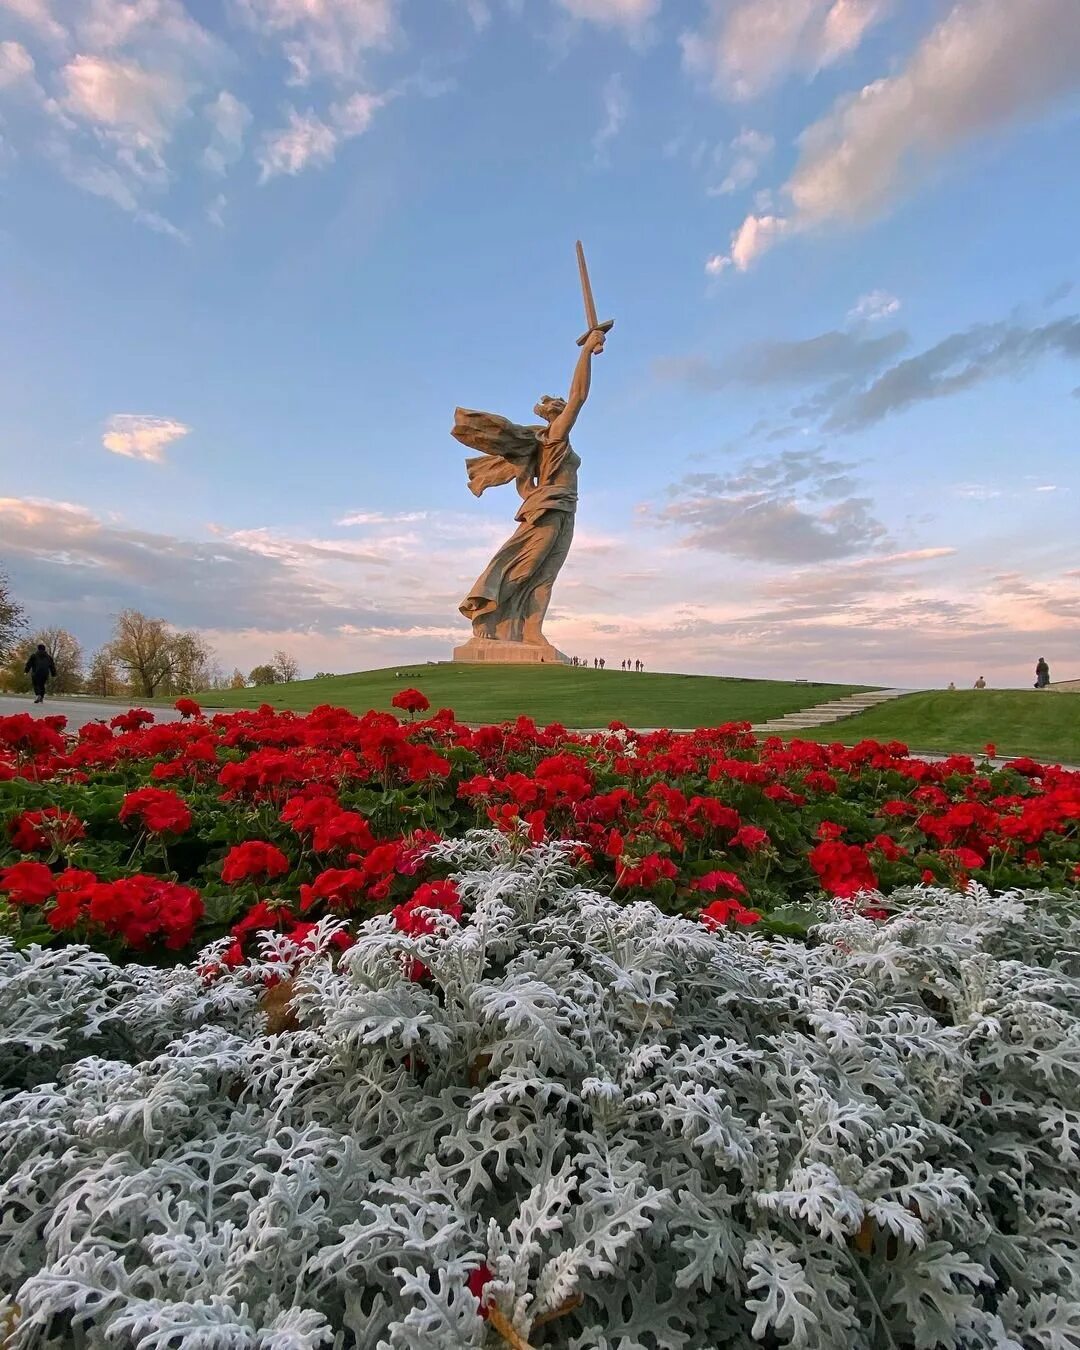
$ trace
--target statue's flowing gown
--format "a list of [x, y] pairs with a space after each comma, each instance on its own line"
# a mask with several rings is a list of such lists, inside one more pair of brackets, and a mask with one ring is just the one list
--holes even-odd
[[523, 502], [515, 517], [520, 526], [494, 556], [459, 608], [472, 621], [475, 635], [506, 641], [546, 642], [540, 631], [555, 579], [568, 554], [573, 535], [577, 499], [577, 473], [581, 462], [566, 439], [551, 439], [547, 425], [519, 426], [493, 414], [457, 409], [452, 433], [461, 443], [483, 452], [479, 458], [466, 460], [470, 488], [477, 497], [487, 488], [514, 481]]

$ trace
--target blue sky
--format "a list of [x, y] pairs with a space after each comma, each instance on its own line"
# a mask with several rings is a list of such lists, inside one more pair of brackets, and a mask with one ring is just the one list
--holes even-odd
[[449, 427], [456, 403], [527, 420], [539, 394], [565, 392], [583, 323], [572, 244], [585, 239], [600, 309], [617, 320], [574, 437], [583, 462], [578, 534], [546, 624], [552, 640], [578, 655], [639, 656], [654, 668], [917, 684], [1026, 684], [1041, 653], [1059, 678], [1080, 674], [1078, 181], [1080, 34], [1072, 0], [259, 0], [0, 0], [0, 558], [36, 623], [69, 626], [92, 648], [127, 604], [207, 632], [223, 666], [248, 668], [278, 646], [294, 650], [308, 673], [440, 658], [468, 632], [455, 607], [513, 522], [509, 489], [472, 499]]

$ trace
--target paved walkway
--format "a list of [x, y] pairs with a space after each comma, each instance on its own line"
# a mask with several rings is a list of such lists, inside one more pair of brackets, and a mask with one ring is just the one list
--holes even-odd
[[[79, 697], [46, 697], [44, 704], [36, 705], [30, 695], [22, 696], [0, 695], [0, 716], [7, 716], [19, 713], [29, 713], [35, 716], [64, 715], [67, 719], [67, 731], [74, 732], [87, 723], [97, 721], [107, 721], [137, 705], [121, 702], [107, 702]], [[158, 721], [176, 721], [180, 715], [171, 706], [150, 708]]]

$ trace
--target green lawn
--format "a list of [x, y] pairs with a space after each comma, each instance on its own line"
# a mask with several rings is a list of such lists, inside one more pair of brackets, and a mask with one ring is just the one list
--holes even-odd
[[1001, 755], [1028, 755], [1052, 762], [1080, 764], [1080, 694], [1044, 692], [1032, 690], [946, 691], [911, 694], [836, 724], [799, 735], [803, 738], [828, 743], [839, 740], [849, 745], [861, 739], [901, 740], [917, 751], [978, 751], [991, 742]]
[[203, 695], [208, 707], [254, 707], [265, 701], [276, 707], [307, 711], [323, 703], [341, 706], [360, 712], [373, 708], [389, 708], [392, 695], [409, 686], [423, 690], [434, 708], [451, 707], [463, 722], [496, 722], [527, 714], [542, 724], [557, 721], [569, 727], [600, 727], [616, 719], [637, 727], [687, 727], [715, 725], [732, 720], [759, 721], [862, 690], [860, 686], [822, 684], [798, 685], [782, 682], [671, 674], [638, 674], [557, 666], [528, 667], [459, 665], [445, 663], [401, 668], [401, 678], [393, 668], [274, 686]]

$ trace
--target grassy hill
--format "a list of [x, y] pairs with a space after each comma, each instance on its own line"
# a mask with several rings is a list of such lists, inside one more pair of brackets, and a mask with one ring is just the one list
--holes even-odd
[[862, 690], [861, 686], [820, 684], [798, 685], [783, 682], [672, 674], [638, 674], [558, 666], [523, 667], [458, 665], [443, 663], [372, 671], [265, 687], [215, 693], [204, 700], [216, 707], [253, 707], [265, 702], [277, 708], [306, 711], [325, 703], [360, 711], [389, 708], [393, 694], [412, 686], [424, 692], [434, 708], [449, 707], [465, 722], [497, 722], [525, 714], [544, 724], [555, 721], [570, 727], [600, 727], [616, 719], [634, 727], [694, 727], [734, 720], [759, 721]]
[[1042, 760], [1080, 765], [1080, 694], [1012, 690], [926, 692], [909, 695], [834, 725], [801, 734], [802, 738], [824, 742], [841, 741], [850, 744], [861, 739], [901, 740], [917, 751], [981, 751], [986, 744], [993, 743], [1001, 755], [1029, 755]]

